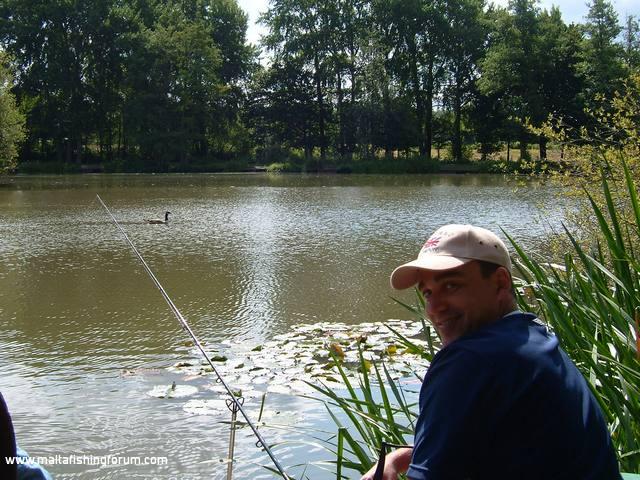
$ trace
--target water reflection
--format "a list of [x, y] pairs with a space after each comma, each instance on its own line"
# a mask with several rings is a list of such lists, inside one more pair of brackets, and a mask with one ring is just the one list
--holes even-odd
[[[506, 231], [533, 249], [560, 220], [560, 207], [551, 184], [489, 175], [465, 176], [111, 175], [0, 178], [0, 344], [2, 348], [0, 388], [11, 406], [22, 446], [39, 455], [78, 453], [96, 454], [168, 455], [171, 465], [151, 469], [52, 467], [57, 478], [133, 478], [139, 474], [210, 477], [225, 469], [216, 463], [226, 450], [228, 419], [186, 415], [179, 400], [159, 400], [145, 395], [153, 387], [177, 379], [163, 369], [183, 358], [186, 337], [94, 196], [100, 192], [195, 331], [212, 346], [229, 339], [259, 343], [302, 323], [333, 321], [354, 324], [406, 315], [391, 301], [388, 274], [398, 263], [414, 258], [426, 235], [445, 222], [468, 222]], [[237, 478], [272, 478], [260, 465], [268, 462], [245, 429], [239, 437]], [[329, 429], [322, 409], [308, 404], [306, 400], [272, 395], [273, 409], [305, 412], [297, 424]], [[278, 447], [287, 464], [327, 458], [322, 451], [294, 446]], [[296, 438], [290, 426], [266, 431], [272, 441]], [[172, 212], [170, 225], [147, 225], [143, 220], [168, 210]], [[201, 389], [200, 398], [207, 398], [206, 379], [188, 380]], [[123, 378], [121, 370], [142, 368], [141, 374]], [[312, 478], [332, 478], [319, 470]]]

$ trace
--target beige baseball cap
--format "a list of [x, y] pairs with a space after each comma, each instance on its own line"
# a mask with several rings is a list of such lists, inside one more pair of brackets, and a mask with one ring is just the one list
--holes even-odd
[[478, 260], [493, 263], [505, 267], [511, 274], [511, 261], [505, 244], [492, 232], [484, 228], [468, 225], [451, 224], [441, 227], [428, 238], [421, 250], [416, 260], [404, 264], [396, 268], [390, 276], [391, 286], [395, 289], [406, 289], [416, 284], [419, 270], [445, 270], [457, 267], [474, 260]]

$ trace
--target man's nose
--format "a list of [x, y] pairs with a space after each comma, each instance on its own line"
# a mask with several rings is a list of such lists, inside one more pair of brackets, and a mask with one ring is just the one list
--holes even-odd
[[426, 300], [426, 309], [427, 313], [437, 313], [445, 310], [447, 307], [445, 299], [441, 296], [433, 294]]

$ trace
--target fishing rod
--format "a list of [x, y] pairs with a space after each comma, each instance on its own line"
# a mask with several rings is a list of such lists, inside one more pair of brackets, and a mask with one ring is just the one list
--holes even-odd
[[383, 441], [381, 445], [376, 469], [374, 473], [373, 480], [382, 480], [384, 472], [386, 460], [386, 455], [387, 447], [398, 448], [396, 449], [407, 448], [413, 448], [413, 445], [399, 444], [388, 443]]
[[119, 223], [98, 194], [96, 196], [126, 240], [160, 292], [184, 330], [188, 333], [192, 340], [217, 377], [217, 381], [221, 383], [233, 402], [233, 408], [241, 413], [244, 418], [258, 440], [256, 444], [258, 448], [262, 447], [270, 457], [277, 470], [285, 480], [294, 480], [284, 470], [263, 438], [256, 427], [250, 419], [242, 406], [242, 402], [238, 400], [214, 365], [212, 361], [205, 351], [202, 345], [179, 310], [173, 302], [153, 272]]

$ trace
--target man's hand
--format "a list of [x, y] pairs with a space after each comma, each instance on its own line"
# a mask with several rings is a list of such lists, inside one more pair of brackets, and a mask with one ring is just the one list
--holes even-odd
[[[412, 448], [401, 448], [389, 454], [385, 457], [385, 465], [381, 479], [375, 479], [378, 480], [397, 480], [399, 473], [405, 473], [408, 469], [410, 464], [412, 453]], [[362, 476], [361, 480], [374, 480], [374, 476], [377, 467], [377, 463], [367, 472]]]

